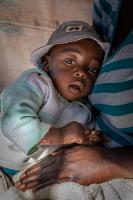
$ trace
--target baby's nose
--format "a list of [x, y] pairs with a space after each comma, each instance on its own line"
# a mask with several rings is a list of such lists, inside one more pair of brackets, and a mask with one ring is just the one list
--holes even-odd
[[87, 78], [87, 76], [85, 72], [81, 70], [76, 71], [74, 73], [74, 77], [85, 79]]

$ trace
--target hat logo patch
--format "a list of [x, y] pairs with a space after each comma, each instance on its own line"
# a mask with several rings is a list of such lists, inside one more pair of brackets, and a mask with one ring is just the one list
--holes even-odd
[[82, 25], [70, 25], [66, 27], [66, 31], [64, 32], [78, 32], [82, 31]]

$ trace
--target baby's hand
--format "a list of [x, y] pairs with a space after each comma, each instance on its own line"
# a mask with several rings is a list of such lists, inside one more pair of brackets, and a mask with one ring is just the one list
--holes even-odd
[[81, 124], [77, 122], [72, 122], [60, 128], [56, 128], [54, 127], [50, 128], [49, 132], [41, 139], [40, 144], [41, 145], [54, 145], [71, 144], [75, 144], [73, 143], [82, 144], [91, 144], [89, 145], [98, 144], [103, 144], [104, 141], [102, 133], [99, 131], [94, 130], [87, 128], [83, 128], [85, 127]]
[[40, 140], [39, 144], [42, 145], [53, 145], [62, 144], [62, 135], [61, 128], [59, 128], [51, 127], [45, 136]]
[[75, 122], [72, 122], [61, 128], [61, 130], [63, 134], [63, 143], [66, 144], [71, 144], [75, 143], [82, 144], [86, 141], [87, 137], [86, 139], [85, 129], [83, 125], [79, 123], [74, 121]]
[[98, 144], [103, 144], [105, 142], [105, 138], [103, 136], [102, 132], [97, 130], [93, 130], [88, 128], [85, 130], [86, 138], [87, 138], [86, 143], [91, 145]]
[[76, 122], [72, 122], [60, 128], [51, 128], [49, 131], [40, 142], [41, 145], [48, 145], [65, 144], [69, 144], [78, 143], [80, 144], [85, 142], [87, 138], [85, 132], [85, 128], [80, 123]]

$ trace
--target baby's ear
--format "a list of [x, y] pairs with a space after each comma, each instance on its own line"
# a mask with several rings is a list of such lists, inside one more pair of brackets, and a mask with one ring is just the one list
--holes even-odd
[[50, 67], [50, 61], [51, 59], [49, 55], [45, 55], [45, 59], [43, 63], [44, 66], [43, 67], [44, 71], [49, 72], [50, 68], [49, 65]]
[[50, 66], [46, 64], [43, 68], [45, 72], [49, 72], [50, 71], [49, 67]]

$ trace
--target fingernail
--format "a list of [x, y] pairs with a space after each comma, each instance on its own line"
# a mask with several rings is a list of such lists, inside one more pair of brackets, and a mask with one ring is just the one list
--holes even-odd
[[77, 144], [82, 144], [84, 142], [82, 141], [76, 141]]
[[91, 134], [94, 135], [96, 134], [96, 131], [93, 130], [92, 132], [91, 130]]
[[85, 133], [86, 134], [90, 133], [86, 130]]
[[91, 132], [88, 130], [87, 129], [84, 133], [88, 135], [90, 135]]

